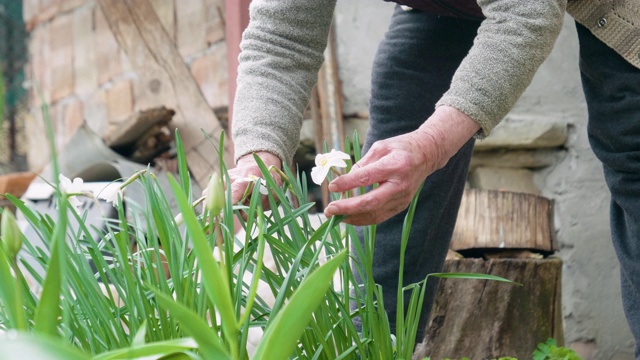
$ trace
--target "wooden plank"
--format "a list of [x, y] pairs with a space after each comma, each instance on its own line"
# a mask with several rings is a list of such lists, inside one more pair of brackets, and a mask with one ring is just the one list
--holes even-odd
[[557, 250], [557, 242], [553, 225], [553, 201], [544, 197], [531, 194], [502, 191], [475, 189], [467, 189], [463, 195], [459, 212], [450, 247], [454, 250], [483, 249], [527, 249], [551, 252]]
[[225, 34], [227, 49], [228, 75], [228, 87], [229, 107], [228, 116], [228, 128], [232, 129], [233, 113], [233, 107], [236, 89], [238, 58], [240, 51], [240, 44], [242, 35], [249, 22], [249, 7], [251, 0], [225, 0]]
[[[325, 144], [326, 144], [329, 150], [335, 149], [344, 151], [345, 138], [342, 105], [342, 96], [341, 87], [338, 70], [337, 56], [335, 46], [335, 33], [334, 26], [332, 26], [329, 34], [327, 47], [325, 51], [325, 60], [319, 71], [318, 78], [318, 83], [312, 94], [311, 105], [311, 111], [316, 132], [315, 144], [317, 153], [323, 153]], [[328, 183], [325, 182], [321, 185], [322, 189], [322, 209], [330, 202], [328, 187]]]
[[[323, 138], [330, 149], [344, 150], [345, 135], [344, 130], [342, 104], [342, 96], [341, 87], [338, 70], [337, 56], [335, 46], [335, 27], [332, 25], [329, 36], [327, 48], [325, 51], [325, 61], [320, 69], [317, 89], [320, 101], [320, 108], [322, 116], [322, 130]], [[318, 151], [322, 151], [321, 147]]]
[[[99, 5], [119, 45], [127, 54], [133, 68], [139, 76], [142, 86], [141, 93], [151, 108], [163, 106], [177, 111], [172, 124], [179, 129], [182, 137], [190, 170], [200, 186], [206, 186], [206, 178], [219, 167], [214, 155], [204, 159], [194, 149], [204, 138], [203, 132], [209, 135], [215, 143], [211, 148], [211, 154], [215, 154], [218, 140], [223, 129], [214, 113], [210, 108], [171, 38], [165, 30], [160, 20], [148, 0], [126, 0], [120, 1], [98, 0]], [[225, 161], [231, 165], [230, 151], [226, 145], [225, 150]]]

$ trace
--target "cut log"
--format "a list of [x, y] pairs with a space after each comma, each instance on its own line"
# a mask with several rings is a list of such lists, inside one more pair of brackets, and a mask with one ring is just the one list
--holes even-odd
[[[214, 155], [219, 145], [211, 145], [205, 134], [209, 136], [213, 142], [217, 142], [223, 129], [213, 111], [208, 105], [192, 75], [170, 36], [166, 32], [160, 20], [148, 0], [125, 0], [121, 1], [99, 0], [97, 2], [104, 15], [118, 43], [127, 55], [142, 84], [140, 97], [149, 104], [147, 108], [165, 106], [177, 112], [172, 124], [180, 130], [190, 171], [198, 183], [204, 187], [211, 173], [219, 167]], [[229, 148], [225, 148], [225, 157], [227, 164], [231, 164]]]
[[103, 139], [109, 147], [114, 148], [132, 145], [147, 133], [153, 127], [157, 125], [163, 126], [168, 125], [176, 111], [162, 107], [137, 112], [131, 115], [128, 119], [117, 124], [110, 124], [110, 129]]
[[413, 359], [421, 359], [429, 356], [433, 359], [451, 358], [458, 359], [465, 357], [476, 360], [491, 359], [508, 356], [528, 360], [538, 344], [554, 337], [559, 344], [564, 343], [561, 308], [561, 279], [562, 263], [560, 259], [551, 258], [546, 260], [516, 259], [483, 260], [476, 259], [446, 260], [445, 272], [483, 273], [500, 276], [522, 284], [518, 286], [502, 282], [483, 280], [441, 279], [441, 281], [427, 331], [426, 341], [417, 348]]
[[472, 249], [526, 249], [550, 252], [557, 250], [557, 244], [553, 222], [553, 201], [544, 197], [531, 194], [502, 191], [475, 189], [468, 189], [464, 192], [450, 248], [457, 251]]

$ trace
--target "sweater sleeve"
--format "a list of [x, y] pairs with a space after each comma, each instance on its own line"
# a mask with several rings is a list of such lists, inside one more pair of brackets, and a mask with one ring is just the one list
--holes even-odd
[[308, 104], [312, 87], [317, 83], [317, 74], [324, 58], [323, 53], [326, 46], [336, 0], [253, 0], [250, 7], [250, 22], [242, 37], [232, 127], [236, 162], [241, 156], [258, 151], [266, 151], [278, 156], [284, 164], [290, 164], [299, 142], [300, 130], [304, 112]]
[[562, 27], [567, 0], [537, 0], [533, 1], [511, 0], [478, 0], [486, 19], [482, 22], [472, 48], [455, 73], [450, 88], [438, 102], [436, 106], [448, 105], [460, 110], [476, 121], [481, 127], [478, 137], [486, 137], [511, 109], [530, 83], [536, 71], [550, 53]]

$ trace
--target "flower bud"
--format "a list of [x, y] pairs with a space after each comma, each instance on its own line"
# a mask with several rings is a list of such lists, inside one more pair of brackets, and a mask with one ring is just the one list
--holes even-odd
[[216, 171], [211, 176], [207, 189], [205, 204], [205, 208], [210, 211], [213, 216], [218, 216], [225, 204], [225, 193], [223, 184], [220, 176]]
[[23, 236], [20, 230], [15, 217], [9, 209], [5, 208], [2, 214], [0, 227], [0, 231], [2, 238], [2, 246], [7, 258], [11, 259], [15, 258], [22, 246]]

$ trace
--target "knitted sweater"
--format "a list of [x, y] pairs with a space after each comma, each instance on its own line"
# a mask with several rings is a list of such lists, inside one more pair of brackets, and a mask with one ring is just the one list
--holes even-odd
[[[235, 96], [232, 134], [234, 141], [236, 159], [253, 152], [264, 151], [277, 155], [286, 164], [290, 164], [298, 144], [302, 119], [322, 61], [336, 0], [253, 0], [250, 9], [250, 24], [243, 34], [239, 59], [237, 92]], [[476, 121], [483, 128], [479, 136], [486, 136], [508, 112], [529, 84], [535, 72], [550, 52], [561, 29], [567, 0], [477, 0], [485, 17], [480, 27], [473, 46], [453, 77], [451, 86], [435, 106], [448, 105], [460, 110]], [[578, 21], [589, 23], [590, 19], [599, 19], [611, 9], [614, 13], [600, 29], [609, 28], [638, 31], [638, 11], [631, 20], [626, 20], [632, 27], [624, 26], [625, 19], [619, 10], [621, 0], [570, 0], [569, 8], [577, 14]], [[615, 39], [631, 53], [639, 47], [638, 36], [630, 39], [620, 35]], [[629, 6], [637, 10], [638, 5]]]

